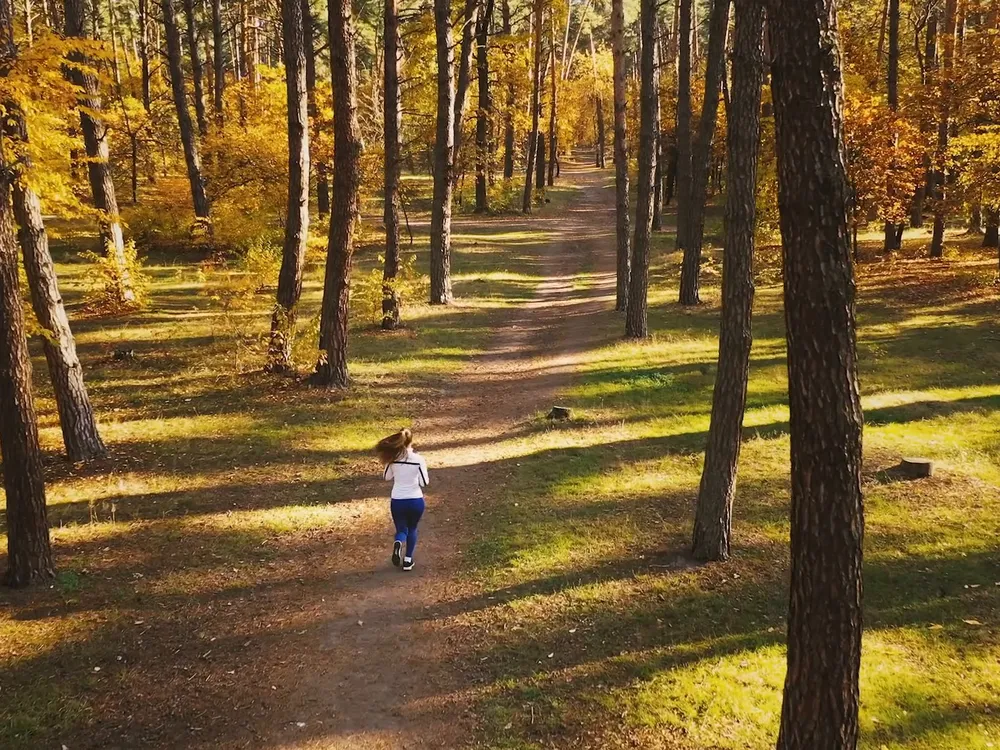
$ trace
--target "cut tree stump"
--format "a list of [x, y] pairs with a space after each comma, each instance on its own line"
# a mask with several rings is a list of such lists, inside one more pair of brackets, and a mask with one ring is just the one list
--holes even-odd
[[904, 457], [901, 462], [900, 468], [904, 475], [910, 478], [925, 478], [933, 476], [935, 467], [933, 461], [929, 459], [912, 457]]
[[567, 407], [557, 406], [553, 406], [550, 412], [548, 413], [547, 418], [551, 420], [567, 420], [571, 418], [571, 410]]

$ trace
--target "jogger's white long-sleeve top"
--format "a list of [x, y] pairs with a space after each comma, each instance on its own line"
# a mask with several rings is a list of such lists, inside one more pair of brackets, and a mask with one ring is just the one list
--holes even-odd
[[384, 479], [394, 482], [390, 499], [410, 499], [423, 497], [423, 488], [429, 484], [429, 480], [426, 462], [420, 455], [411, 448], [407, 448], [405, 452], [393, 462], [387, 465], [384, 472]]

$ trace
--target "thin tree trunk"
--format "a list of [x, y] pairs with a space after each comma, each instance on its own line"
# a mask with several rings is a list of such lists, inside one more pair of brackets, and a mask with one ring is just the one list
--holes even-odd
[[656, 20], [657, 0], [640, 0], [641, 49], [640, 70], [640, 116], [636, 212], [625, 333], [628, 338], [644, 338], [648, 335], [647, 308], [649, 265], [649, 249], [652, 226], [653, 197], [656, 161], [656, 130], [658, 119], [658, 93], [656, 59]]
[[945, 0], [944, 36], [942, 44], [942, 73], [937, 142], [937, 166], [935, 172], [935, 202], [933, 234], [930, 256], [939, 259], [943, 254], [946, 211], [945, 200], [947, 188], [946, 181], [947, 173], [944, 166], [944, 162], [949, 143], [951, 114], [954, 85], [953, 67], [956, 35], [957, 0]]
[[478, 99], [476, 139], [476, 212], [480, 213], [488, 211], [487, 177], [489, 153], [489, 127], [492, 109], [489, 81], [489, 69], [488, 50], [489, 28], [494, 6], [493, 0], [485, 0], [477, 22], [477, 83]]
[[453, 81], [453, 57], [451, 25], [451, 0], [434, 0], [436, 39], [437, 77], [437, 111], [433, 200], [430, 233], [430, 304], [450, 304], [452, 300], [452, 288], [450, 268], [451, 256], [451, 225], [454, 161], [455, 91]]
[[657, 72], [657, 90], [656, 115], [654, 129], [656, 159], [654, 177], [652, 217], [652, 230], [657, 231], [662, 230], [662, 213], [663, 205], [662, 200], [663, 196], [662, 187], [663, 177], [662, 173], [664, 164], [662, 143], [664, 139], [662, 131], [662, 110], [659, 95], [659, 78], [662, 67], [659, 18], [656, 22], [656, 31], [654, 43], [654, 65]]
[[[80, 118], [88, 161], [88, 172], [94, 206], [99, 212], [100, 238], [103, 251], [114, 261], [118, 277], [118, 287], [114, 292], [118, 303], [127, 304], [135, 301], [135, 294], [125, 252], [124, 239], [110, 166], [110, 151], [107, 128], [102, 116], [102, 105], [96, 75], [84, 71], [84, 66], [91, 64], [79, 53], [73, 53], [68, 57], [73, 65], [67, 68], [70, 81], [82, 90], [80, 101]], [[85, 38], [85, 6], [83, 0], [65, 0], [64, 8], [67, 37]]]
[[186, 21], [186, 33], [192, 73], [194, 101], [199, 134], [203, 137], [208, 133], [208, 124], [204, 99], [203, 78], [203, 72], [202, 63], [198, 46], [197, 33], [197, 24], [193, 0], [184, 0], [184, 6]]
[[546, 138], [544, 132], [539, 132], [537, 140], [535, 163], [536, 163], [535, 178], [535, 184], [541, 190], [545, 185], [546, 163]]
[[466, 0], [456, 87], [454, 104], [453, 167], [453, 181], [457, 180], [459, 171], [464, 115], [467, 109], [468, 91], [471, 81], [472, 57], [479, 6], [479, 0]]
[[148, 0], [138, 0], [139, 47], [139, 54], [141, 66], [141, 76], [142, 98], [144, 108], [147, 113], [151, 113], [151, 79], [149, 43], [149, 25]]
[[542, 0], [534, 0], [534, 22], [534, 61], [532, 77], [531, 116], [531, 130], [529, 135], [525, 185], [522, 202], [522, 213], [530, 213], [533, 195], [533, 182], [539, 132], [541, 73], [541, 59], [542, 53], [541, 46], [541, 32], [543, 5]]
[[557, 124], [558, 74], [556, 62], [556, 51], [555, 46], [556, 42], [554, 12], [550, 12], [550, 44], [551, 50], [550, 87], [548, 140], [549, 154], [546, 185], [553, 186], [558, 162], [558, 143]]
[[[937, 35], [938, 21], [938, 9], [936, 3], [931, 3], [928, 9], [923, 68], [922, 72], [924, 85], [929, 87], [938, 65]], [[923, 226], [923, 213], [926, 200], [935, 197], [935, 174], [929, 154], [924, 153], [925, 176], [924, 185], [918, 188], [911, 210], [911, 227], [918, 228]], [[925, 125], [926, 119], [921, 119], [921, 132], [927, 133]]]
[[616, 311], [627, 311], [629, 293], [631, 261], [629, 215], [629, 186], [626, 117], [626, 96], [623, 0], [612, 0], [611, 31], [612, 38], [614, 99], [614, 132], [613, 155], [616, 174]]
[[[3, 456], [8, 556], [4, 584], [21, 587], [53, 577], [54, 568], [49, 536], [42, 462], [32, 390], [31, 362], [27, 346], [17, 267], [17, 242], [10, 203], [11, 173], [4, 154], [0, 152], [0, 452]], [[0, 76], [6, 77], [16, 57], [11, 3], [1, 3], [0, 11]]]
[[161, 0], [167, 49], [167, 58], [172, 89], [191, 190], [194, 212], [197, 218], [207, 221], [209, 217], [209, 204], [202, 172], [198, 146], [187, 103], [183, 74], [181, 40], [176, 21], [176, 14], [173, 0]]
[[397, 0], [384, 0], [384, 136], [385, 148], [384, 171], [384, 220], [386, 237], [383, 276], [382, 317], [382, 329], [393, 330], [400, 325], [400, 305], [396, 285], [400, 256], [400, 239], [399, 218], [400, 204], [399, 187], [401, 171], [401, 106], [399, 82], [400, 57]]
[[721, 85], [725, 70], [725, 50], [728, 27], [730, 0], [715, 0], [711, 12], [705, 87], [705, 93], [699, 127], [691, 161], [691, 187], [689, 209], [689, 218], [686, 223], [683, 263], [680, 288], [680, 302], [686, 306], [700, 303], [700, 271], [708, 181]]
[[784, 292], [788, 359], [791, 459], [791, 580], [786, 677], [778, 743], [779, 750], [854, 750], [858, 740], [858, 684], [862, 631], [862, 560], [863, 508], [861, 487], [862, 417], [856, 368], [855, 291], [848, 225], [849, 191], [845, 164], [842, 118], [843, 89], [835, 0], [776, 0], [768, 17], [773, 48], [772, 90], [775, 112], [780, 218], [784, 260]]
[[304, 7], [302, 0], [282, 0], [281, 5], [287, 104], [288, 158], [288, 202], [281, 268], [279, 274], [276, 303], [272, 317], [267, 369], [272, 372], [286, 372], [292, 367], [292, 351], [295, 332], [296, 309], [301, 293], [309, 226], [309, 174], [310, 166], [307, 75], [307, 56], [311, 51], [306, 49]]
[[351, 0], [332, 0], [328, 3], [334, 116], [334, 191], [321, 315], [319, 344], [320, 356], [314, 376], [316, 384], [329, 388], [346, 388], [349, 382], [347, 365], [349, 290], [355, 231], [359, 215], [360, 161], [362, 146], [357, 114], [357, 78], [354, 25]]
[[[894, 115], [898, 112], [899, 104], [898, 91], [900, 0], [888, 0], [887, 12], [888, 20], [888, 54], [887, 77], [887, 96], [889, 109]], [[896, 240], [900, 235], [899, 226], [894, 222], [886, 221], [884, 228], [884, 251], [898, 250], [902, 244]], [[894, 153], [898, 143], [898, 133], [895, 133], [895, 123], [891, 135], [891, 146], [890, 155]], [[889, 168], [891, 174], [894, 164], [890, 163]], [[889, 189], [892, 190], [892, 183], [890, 178]], [[894, 155], [890, 159], [896, 160]]]
[[224, 121], [225, 64], [222, 10], [222, 0], [211, 0], [213, 36], [214, 88], [213, 107], [217, 126], [221, 127]]
[[728, 112], [727, 151], [728, 172], [718, 368], [714, 387], [711, 421], [695, 517], [692, 553], [696, 560], [725, 561], [730, 557], [732, 515], [749, 373], [752, 338], [751, 321], [754, 294], [753, 263], [756, 216], [756, 184], [760, 127], [761, 90], [763, 81], [763, 6], [755, 0], [735, 0], [735, 36], [732, 60], [732, 98]]
[[[688, 257], [690, 215], [692, 195], [691, 85], [692, 55], [692, 0], [675, 0], [679, 4], [678, 31], [676, 129], [677, 162], [676, 166], [677, 224], [677, 249], [684, 251], [684, 258]], [[696, 297], [683, 303], [696, 304], [699, 298]], [[696, 290], [696, 286], [689, 283], [687, 288]], [[683, 285], [683, 268], [682, 270], [682, 289]]]
[[[504, 121], [504, 180], [513, 179], [514, 169], [514, 150], [515, 136], [513, 120], [513, 114], [515, 94], [513, 79], [508, 80], [506, 95]], [[501, 6], [502, 20], [502, 31], [506, 42], [510, 43], [511, 31], [511, 22], [509, 0], [502, 0]]]
[[595, 167], [602, 169], [606, 167], [606, 130], [603, 107], [603, 98], [600, 92], [600, 84], [598, 74], [596, 53], [592, 31], [588, 35], [594, 85], [594, 95], [596, 107], [596, 133], [597, 137]]

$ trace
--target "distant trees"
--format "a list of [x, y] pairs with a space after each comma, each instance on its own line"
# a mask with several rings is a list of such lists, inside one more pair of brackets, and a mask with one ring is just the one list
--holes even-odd
[[862, 418], [857, 379], [853, 273], [848, 222], [849, 189], [846, 173], [842, 115], [843, 88], [835, 0], [773, 0], [768, 13], [772, 47], [772, 97], [774, 101], [780, 218], [784, 266], [784, 292], [788, 355], [791, 461], [791, 582], [786, 676], [778, 742], [778, 750], [843, 750], [856, 747], [858, 739], [858, 683], [862, 630], [862, 539], [861, 446]]

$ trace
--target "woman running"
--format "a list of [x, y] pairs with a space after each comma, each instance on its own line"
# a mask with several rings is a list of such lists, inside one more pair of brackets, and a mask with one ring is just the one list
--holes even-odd
[[[429, 482], [426, 461], [412, 449], [412, 432], [406, 428], [381, 440], [376, 447], [376, 452], [384, 467], [383, 478], [394, 483], [391, 493], [391, 513], [396, 531], [392, 555], [392, 563], [404, 571], [413, 570], [413, 555], [417, 540], [417, 527], [425, 508], [423, 489]], [[405, 556], [401, 555], [405, 542]]]

